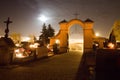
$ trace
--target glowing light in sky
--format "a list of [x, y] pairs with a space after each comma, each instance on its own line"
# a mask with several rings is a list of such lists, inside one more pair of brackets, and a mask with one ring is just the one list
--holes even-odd
[[42, 15], [39, 17], [38, 16], [38, 20], [43, 21], [41, 22], [46, 22], [48, 19], [46, 16]]

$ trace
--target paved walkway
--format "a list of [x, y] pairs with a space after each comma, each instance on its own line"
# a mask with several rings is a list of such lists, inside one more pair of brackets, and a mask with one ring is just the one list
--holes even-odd
[[[80, 66], [84, 63], [80, 64], [82, 63], [80, 62], [85, 60], [82, 59], [81, 61], [81, 59], [82, 55], [82, 53], [80, 52], [68, 52], [70, 53], [66, 53], [57, 55], [47, 58], [41, 60], [37, 60], [37, 61], [27, 63], [23, 65], [14, 65], [12, 68], [11, 66], [7, 67], [0, 68], [0, 80], [84, 80], [88, 78], [90, 78], [87, 73], [88, 73], [88, 67], [85, 66], [83, 67], [82, 65], [82, 67]], [[92, 71], [93, 70], [92, 66], [91, 68], [89, 67]]]

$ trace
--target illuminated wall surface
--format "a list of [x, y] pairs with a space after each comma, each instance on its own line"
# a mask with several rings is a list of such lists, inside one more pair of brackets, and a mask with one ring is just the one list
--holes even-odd
[[116, 21], [115, 22], [112, 29], [116, 38], [117, 41], [120, 42], [120, 20]]

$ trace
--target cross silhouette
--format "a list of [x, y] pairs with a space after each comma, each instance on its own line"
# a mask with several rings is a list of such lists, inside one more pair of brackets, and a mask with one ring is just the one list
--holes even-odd
[[10, 20], [9, 16], [7, 21], [4, 21], [5, 24], [6, 22], [6, 26], [8, 29], [9, 24], [13, 22], [11, 21]]
[[4, 23], [6, 23], [5, 36], [5, 38], [8, 38], [9, 28], [8, 28], [10, 23], [12, 23], [12, 20], [11, 22], [9, 16], [6, 22], [5, 20]]
[[76, 19], [77, 19], [79, 14], [77, 13], [74, 14]]

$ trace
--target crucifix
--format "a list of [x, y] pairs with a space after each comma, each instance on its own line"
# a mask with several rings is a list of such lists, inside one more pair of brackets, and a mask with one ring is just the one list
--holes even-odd
[[9, 28], [8, 28], [10, 23], [12, 23], [12, 20], [11, 22], [9, 16], [6, 22], [5, 20], [4, 23], [6, 23], [5, 36], [5, 38], [8, 38]]
[[77, 19], [79, 14], [77, 13], [74, 14], [76, 19]]

